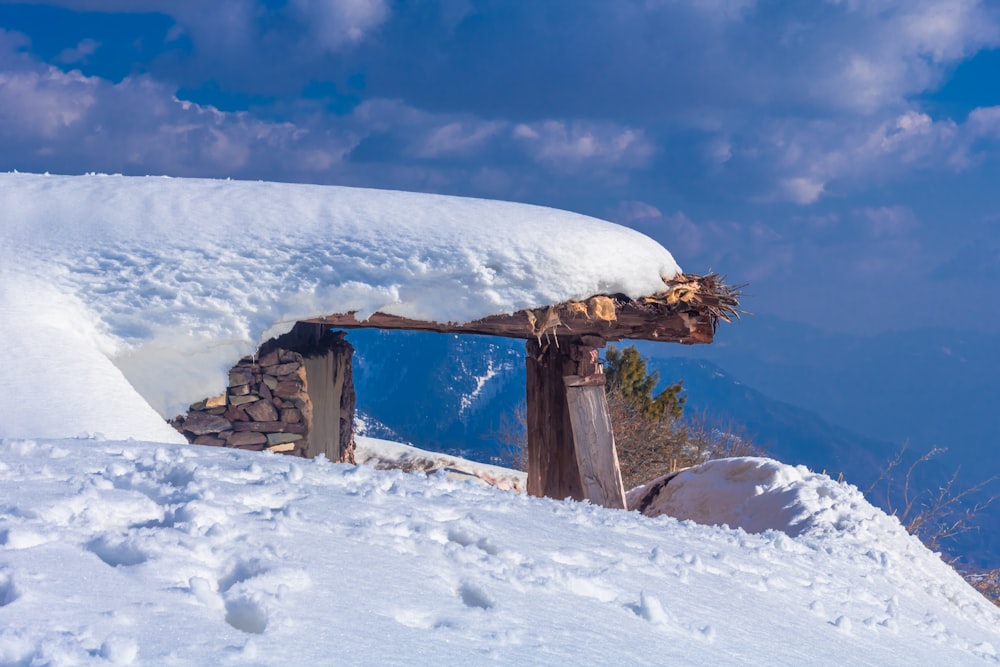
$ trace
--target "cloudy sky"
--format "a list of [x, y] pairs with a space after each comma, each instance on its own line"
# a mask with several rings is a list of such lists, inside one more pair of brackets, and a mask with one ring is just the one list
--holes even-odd
[[508, 199], [566, 208], [632, 225], [668, 246], [689, 272], [723, 271], [735, 282], [750, 281], [748, 309], [830, 329], [861, 332], [923, 326], [1000, 329], [1000, 314], [992, 307], [1000, 290], [1000, 3], [993, 0], [547, 0], [540, 2], [473, 0], [0, 0], [0, 170], [161, 174], [361, 185]]

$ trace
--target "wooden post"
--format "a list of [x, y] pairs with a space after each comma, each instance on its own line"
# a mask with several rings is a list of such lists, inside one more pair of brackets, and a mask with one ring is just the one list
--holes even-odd
[[575, 451], [565, 386], [563, 378], [576, 373], [578, 363], [571, 358], [569, 345], [561, 348], [552, 343], [529, 339], [527, 343], [526, 379], [528, 470], [527, 490], [530, 495], [563, 499], [569, 497], [580, 501], [584, 498]]
[[352, 361], [354, 349], [344, 338], [344, 332], [332, 332], [328, 326], [312, 323], [297, 322], [291, 332], [279, 338], [276, 344], [300, 353], [303, 358], [308, 394], [312, 408], [308, 426], [308, 447], [305, 456], [312, 458], [323, 453], [330, 461], [355, 463], [353, 423], [355, 405], [355, 391], [353, 383]]
[[605, 341], [587, 336], [578, 342], [566, 341], [559, 348], [553, 343], [529, 340], [527, 344], [527, 398], [528, 494], [558, 498], [587, 499], [602, 506], [625, 509], [625, 498], [604, 388], [604, 376], [599, 362], [598, 349]]

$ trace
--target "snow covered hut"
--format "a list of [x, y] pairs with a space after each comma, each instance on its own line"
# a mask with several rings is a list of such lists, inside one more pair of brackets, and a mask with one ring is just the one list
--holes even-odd
[[[190, 441], [352, 459], [350, 346], [331, 330], [370, 327], [508, 336], [527, 340], [529, 493], [623, 506], [624, 501], [605, 404], [598, 349], [608, 341], [640, 339], [688, 343], [711, 343], [718, 322], [736, 314], [736, 294], [715, 276], [685, 276], [665, 248], [634, 230], [569, 212], [508, 202], [341, 187], [121, 176], [72, 177], [0, 174], [0, 208], [5, 216], [0, 249], [0, 333], [24, 351], [14, 367], [15, 375], [60, 377], [73, 368], [75, 392], [66, 396], [0, 395], [0, 436], [62, 437], [83, 433], [165, 440], [164, 419], [186, 412], [176, 423]], [[65, 421], [52, 417], [67, 400], [75, 402]]]

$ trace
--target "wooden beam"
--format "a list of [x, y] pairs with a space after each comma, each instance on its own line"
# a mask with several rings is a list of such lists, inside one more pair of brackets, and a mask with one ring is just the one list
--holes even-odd
[[677, 310], [654, 307], [633, 302], [614, 302], [614, 320], [592, 318], [569, 303], [531, 311], [524, 310], [511, 314], [495, 315], [467, 323], [444, 323], [419, 320], [378, 312], [363, 320], [358, 320], [354, 312], [334, 314], [304, 321], [342, 329], [365, 328], [419, 330], [443, 333], [468, 333], [526, 339], [579, 341], [592, 338], [604, 341], [635, 340], [649, 340], [690, 344], [712, 343], [714, 335], [714, 321], [709, 313], [696, 310]]

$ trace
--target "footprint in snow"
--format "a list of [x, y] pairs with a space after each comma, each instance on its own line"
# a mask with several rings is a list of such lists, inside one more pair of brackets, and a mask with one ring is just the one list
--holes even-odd
[[226, 612], [225, 621], [235, 629], [252, 634], [262, 634], [266, 630], [269, 619], [267, 612], [260, 600], [252, 596], [242, 596], [226, 601], [225, 606]]
[[218, 590], [223, 593], [227, 592], [236, 585], [242, 583], [259, 576], [267, 572], [267, 568], [257, 559], [238, 561], [230, 570], [227, 574], [219, 578], [218, 583]]
[[496, 556], [499, 552], [499, 548], [494, 545], [487, 537], [477, 537], [460, 526], [450, 527], [447, 533], [447, 539], [452, 542], [464, 547], [473, 546], [479, 549], [489, 555]]
[[461, 584], [458, 590], [458, 594], [462, 601], [467, 607], [488, 610], [492, 609], [495, 605], [495, 603], [488, 594], [480, 586], [466, 582]]
[[141, 549], [129, 540], [118, 539], [108, 536], [100, 536], [87, 543], [85, 547], [108, 565], [114, 567], [124, 566], [125, 567], [138, 565], [148, 560], [148, 555]]
[[20, 592], [14, 582], [12, 573], [8, 570], [0, 570], [0, 607], [6, 606], [17, 600], [20, 596]]

